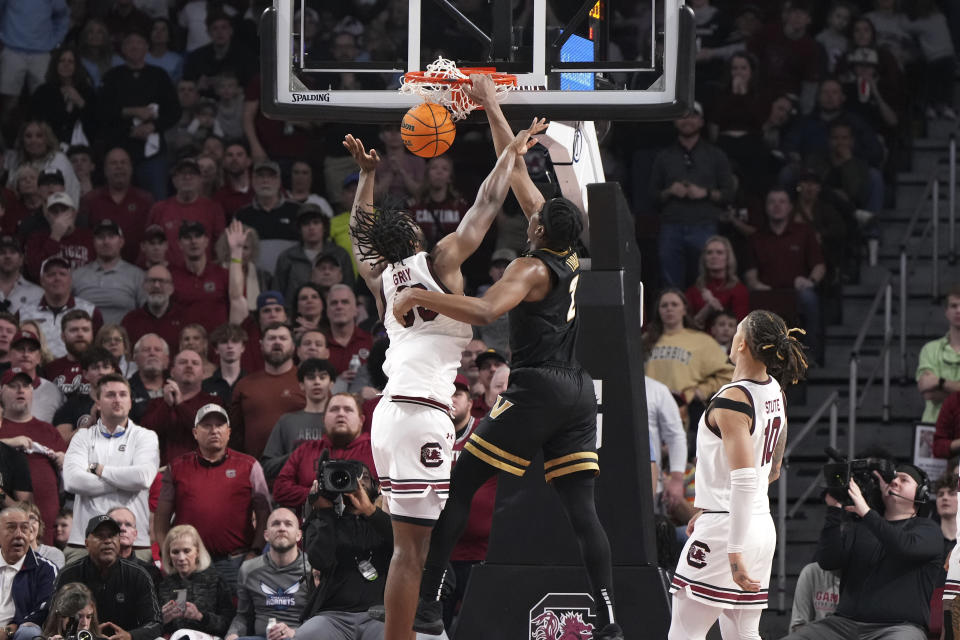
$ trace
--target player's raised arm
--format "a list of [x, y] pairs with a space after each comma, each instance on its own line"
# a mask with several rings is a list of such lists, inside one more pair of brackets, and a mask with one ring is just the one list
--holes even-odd
[[[346, 134], [343, 144], [354, 158], [360, 168], [358, 185], [350, 216], [350, 229], [355, 227], [358, 208], [362, 207], [366, 211], [373, 209], [374, 195], [374, 183], [375, 171], [380, 161], [379, 153], [374, 149], [366, 151], [362, 142], [350, 134]], [[379, 277], [382, 267], [375, 267], [369, 259], [363, 257], [359, 251], [354, 237], [351, 232], [351, 243], [353, 254], [357, 264], [359, 273], [371, 290], [375, 292], [380, 290], [380, 284]]]
[[[490, 76], [485, 74], [472, 74], [470, 83], [463, 85], [463, 91], [473, 100], [484, 107], [492, 134], [495, 148], [498, 155], [509, 145], [514, 136], [497, 100], [495, 84]], [[526, 217], [529, 218], [543, 207], [545, 200], [542, 194], [529, 176], [525, 163], [517, 162], [514, 167], [510, 177], [510, 185]]]
[[538, 259], [523, 256], [510, 263], [499, 281], [493, 284], [481, 298], [441, 293], [412, 287], [398, 292], [394, 297], [393, 312], [399, 323], [408, 311], [416, 306], [435, 311], [445, 316], [473, 325], [488, 325], [529, 297], [542, 298], [549, 289], [551, 282], [549, 269]]
[[518, 133], [500, 153], [496, 164], [479, 188], [475, 201], [459, 224], [457, 230], [441, 239], [434, 250], [433, 255], [436, 265], [441, 271], [458, 270], [463, 262], [476, 251], [501, 209], [511, 182], [510, 178], [513, 167], [523, 163], [518, 159], [538, 142], [532, 136], [546, 129], [546, 121], [535, 117], [530, 127]]

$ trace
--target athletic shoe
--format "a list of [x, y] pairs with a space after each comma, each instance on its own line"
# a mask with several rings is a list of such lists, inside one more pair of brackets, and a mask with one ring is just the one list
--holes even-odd
[[593, 640], [624, 640], [624, 635], [620, 626], [615, 623], [610, 623], [602, 629], [598, 631], [594, 631]]
[[[416, 614], [413, 626], [413, 630], [420, 633], [437, 636], [442, 634], [444, 630], [442, 615], [442, 605], [439, 601], [427, 602], [419, 600]], [[368, 616], [373, 619], [383, 622], [385, 621], [385, 607], [382, 605], [376, 605], [368, 609]], [[616, 638], [616, 636], [611, 636], [611, 638]]]

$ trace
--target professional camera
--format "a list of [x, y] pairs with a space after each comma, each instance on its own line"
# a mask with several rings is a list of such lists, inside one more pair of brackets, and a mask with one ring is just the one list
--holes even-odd
[[356, 491], [360, 486], [359, 482], [364, 470], [364, 463], [354, 460], [321, 460], [317, 472], [317, 478], [321, 492], [336, 494], [350, 493]]
[[826, 492], [843, 505], [852, 505], [852, 500], [848, 493], [850, 479], [854, 480], [859, 487], [864, 498], [870, 508], [883, 512], [882, 494], [874, 471], [878, 472], [885, 482], [891, 482], [896, 474], [894, 463], [890, 459], [874, 457], [850, 460], [831, 447], [827, 447], [825, 451], [830, 458], [837, 462], [827, 463], [822, 470]]

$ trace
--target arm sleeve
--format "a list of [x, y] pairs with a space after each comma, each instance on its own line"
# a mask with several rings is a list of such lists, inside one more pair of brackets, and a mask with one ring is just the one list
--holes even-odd
[[311, 566], [325, 575], [329, 575], [332, 571], [336, 564], [336, 553], [338, 544], [337, 527], [337, 517], [333, 508], [315, 509], [306, 532], [307, 538], [307, 556]]
[[279, 504], [290, 508], [297, 509], [305, 502], [309, 494], [309, 487], [305, 487], [297, 483], [297, 472], [304, 448], [298, 447], [284, 465], [274, 482], [274, 499]]
[[879, 540], [887, 553], [907, 561], [921, 562], [939, 557], [943, 554], [943, 544], [941, 531], [932, 521], [916, 519], [906, 525], [894, 526], [872, 509], [862, 520], [863, 526], [867, 527]]
[[84, 429], [78, 431], [71, 440], [64, 458], [63, 473], [64, 489], [71, 493], [79, 494], [89, 497], [97, 496], [113, 492], [115, 488], [104, 479], [89, 472], [88, 444], [89, 430]]
[[143, 428], [139, 429], [133, 463], [129, 465], [105, 465], [101, 474], [102, 478], [115, 487], [127, 491], [140, 491], [149, 489], [157, 474], [159, 463], [159, 449], [157, 435], [153, 432]]
[[851, 547], [853, 533], [845, 533], [842, 528], [842, 524], [844, 511], [837, 507], [828, 507], [826, 514], [824, 525], [821, 531], [816, 554], [816, 561], [823, 570], [842, 570], [846, 565], [848, 553]]
[[954, 393], [947, 397], [942, 406], [937, 418], [933, 444], [933, 455], [938, 458], [946, 459], [951, 457], [950, 446], [952, 440], [956, 437], [959, 417], [957, 408], [960, 407], [960, 394]]

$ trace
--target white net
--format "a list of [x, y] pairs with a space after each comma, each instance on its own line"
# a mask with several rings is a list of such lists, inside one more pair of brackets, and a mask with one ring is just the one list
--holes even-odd
[[[455, 120], [462, 120], [479, 106], [466, 96], [461, 89], [459, 81], [468, 80], [470, 76], [459, 69], [453, 61], [441, 57], [429, 65], [418, 80], [411, 80], [405, 73], [399, 92], [419, 95], [427, 101], [443, 105], [451, 112], [451, 117]], [[495, 82], [498, 100], [502, 100], [504, 94], [515, 86], [516, 79]]]

